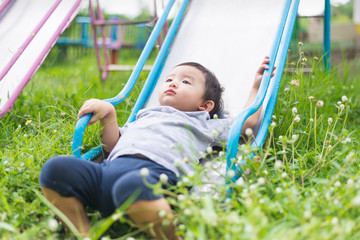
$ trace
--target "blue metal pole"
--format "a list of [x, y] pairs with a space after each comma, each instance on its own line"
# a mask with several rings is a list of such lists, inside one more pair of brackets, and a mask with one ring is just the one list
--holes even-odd
[[[227, 155], [227, 170], [231, 169], [236, 172], [237, 168], [233, 161], [236, 157], [238, 150], [238, 145], [242, 128], [245, 121], [248, 117], [257, 111], [260, 107], [265, 97], [266, 93], [271, 77], [272, 72], [275, 62], [283, 33], [287, 19], [291, 4], [292, 0], [286, 0], [285, 3], [282, 14], [281, 21], [270, 52], [269, 57], [271, 61], [269, 64], [269, 69], [265, 69], [263, 76], [258, 92], [254, 101], [251, 105], [243, 110], [237, 117], [233, 123], [230, 130], [228, 139], [226, 157]], [[235, 182], [239, 176], [235, 175], [230, 178], [231, 182]]]
[[164, 63], [164, 61], [168, 55], [170, 46], [180, 24], [189, 2], [189, 0], [184, 0], [179, 11], [176, 16], [172, 23], [168, 32], [155, 61], [142, 90], [127, 122], [131, 122], [135, 120], [137, 112], [143, 107], [145, 103], [148, 99], [152, 92], [155, 86]]
[[324, 37], [323, 41], [324, 61], [325, 71], [330, 71], [331, 64], [330, 63], [330, 51], [331, 47], [330, 36], [330, 32], [331, 12], [331, 7], [330, 0], [325, 0], [324, 20]]

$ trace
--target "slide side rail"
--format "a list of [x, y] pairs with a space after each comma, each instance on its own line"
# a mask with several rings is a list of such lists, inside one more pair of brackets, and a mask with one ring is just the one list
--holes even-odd
[[[135, 85], [140, 74], [157, 40], [158, 36], [159, 36], [168, 16], [173, 5], [176, 0], [170, 0], [167, 5], [162, 15], [159, 20], [156, 24], [147, 42], [129, 79], [124, 87], [118, 95], [113, 98], [104, 100], [115, 106], [121, 103], [129, 94]], [[72, 150], [72, 154], [76, 157], [80, 158], [81, 156], [82, 143], [85, 130], [88, 123], [92, 116], [92, 114], [86, 114], [78, 120], [76, 125], [73, 139]], [[102, 149], [96, 148], [98, 149], [92, 149], [91, 152], [81, 158], [89, 160], [88, 157], [92, 157], [97, 154], [101, 153]]]

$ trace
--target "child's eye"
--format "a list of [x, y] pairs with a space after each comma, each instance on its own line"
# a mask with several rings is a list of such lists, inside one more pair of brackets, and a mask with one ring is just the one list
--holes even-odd
[[190, 82], [186, 80], [183, 80], [183, 83], [186, 84], [190, 84]]
[[164, 82], [171, 82], [172, 80], [173, 79], [168, 79]]

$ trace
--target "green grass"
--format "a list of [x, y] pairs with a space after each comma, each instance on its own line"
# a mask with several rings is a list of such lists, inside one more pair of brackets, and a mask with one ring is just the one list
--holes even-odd
[[[247, 161], [245, 169], [251, 172], [243, 176], [244, 180], [230, 185], [234, 190], [230, 198], [226, 198], [227, 185], [215, 185], [217, 194], [206, 194], [199, 198], [185, 187], [205, 184], [201, 177], [209, 166], [199, 167], [196, 175], [186, 177], [180, 182], [175, 191], [181, 197], [169, 199], [177, 218], [179, 234], [187, 239], [360, 239], [360, 208], [359, 143], [360, 105], [359, 100], [360, 88], [358, 84], [360, 70], [357, 62], [343, 61], [342, 65], [336, 66], [327, 74], [322, 69], [322, 62], [309, 59], [304, 66], [314, 68], [312, 73], [301, 73], [302, 63], [297, 64], [297, 72], [285, 72], [283, 78], [274, 115], [275, 126], [271, 126], [263, 150], [251, 149], [248, 144], [242, 145], [239, 156]], [[13, 109], [0, 120], [0, 172], [1, 176], [0, 193], [0, 239], [76, 239], [62, 226], [53, 225], [55, 217], [51, 207], [37, 194], [40, 190], [38, 180], [42, 165], [52, 156], [70, 153], [77, 111], [87, 98], [108, 98], [114, 96], [120, 91], [131, 72], [113, 73], [104, 84], [100, 80], [94, 57], [78, 58], [57, 65], [50, 57], [46, 64], [41, 67], [16, 101]], [[139, 233], [128, 220], [121, 216], [120, 210], [113, 218], [102, 219], [97, 212], [89, 213], [96, 233], [104, 232], [110, 238], [126, 239], [132, 236], [138, 239], [149, 239], [144, 235]], [[143, 72], [132, 96], [117, 108], [120, 124], [124, 123], [129, 115], [137, 95], [146, 77]], [[84, 144], [87, 149], [100, 144], [99, 125], [89, 127], [85, 135]], [[246, 152], [254, 151], [257, 155], [250, 161]], [[292, 80], [298, 80], [299, 86], [290, 85]], [[219, 157], [213, 161], [223, 162], [225, 157]]]

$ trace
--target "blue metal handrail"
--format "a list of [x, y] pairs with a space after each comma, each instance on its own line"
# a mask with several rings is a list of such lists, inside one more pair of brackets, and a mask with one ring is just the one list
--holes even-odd
[[165, 60], [171, 44], [174, 37], [180, 24], [184, 14], [190, 0], [185, 0], [182, 4], [179, 11], [174, 19], [168, 32], [161, 48], [150, 72], [142, 90], [127, 122], [131, 122], [135, 120], [137, 112], [143, 107], [148, 98], [152, 93], [157, 81]]
[[330, 51], [331, 45], [330, 36], [330, 32], [331, 12], [331, 7], [330, 0], [325, 0], [324, 20], [324, 35], [323, 39], [324, 43], [324, 63], [325, 69], [326, 71], [330, 71], [331, 66], [330, 61]]
[[[162, 15], [156, 24], [147, 42], [129, 79], [124, 87], [118, 95], [113, 98], [104, 100], [110, 103], [115, 106], [121, 103], [129, 94], [133, 88], [149, 56], [166, 21], [168, 15], [175, 1], [176, 0], [169, 0], [169, 1]], [[73, 139], [72, 150], [72, 154], [76, 157], [81, 158], [81, 151], [84, 132], [88, 123], [92, 116], [92, 114], [86, 114], [78, 120], [76, 125]], [[101, 150], [92, 150], [94, 151], [101, 152]]]
[[[269, 57], [270, 61], [269, 65], [269, 69], [265, 69], [263, 76], [258, 92], [254, 101], [251, 105], [243, 110], [237, 117], [231, 127], [228, 140], [226, 156], [227, 156], [227, 175], [230, 169], [237, 173], [237, 166], [233, 163], [233, 159], [235, 159], [237, 154], [239, 141], [242, 128], [244, 123], [247, 118], [258, 110], [262, 104], [264, 100], [266, 93], [267, 89], [269, 85], [278, 50], [280, 45], [283, 33], [287, 20], [291, 4], [291, 0], [287, 0], [284, 6], [281, 19], [275, 39], [273, 43]], [[238, 179], [239, 175], [235, 174], [232, 176], [227, 176], [233, 183]]]
[[277, 60], [278, 64], [277, 65], [277, 73], [272, 80], [274, 85], [269, 94], [271, 94], [269, 99], [261, 125], [259, 129], [255, 140], [252, 145], [254, 147], [258, 146], [258, 148], [262, 146], [266, 138], [268, 130], [269, 125], [272, 120], [273, 111], [275, 107], [276, 102], [281, 79], [286, 60], [288, 53], [288, 49], [290, 44], [295, 22], [296, 20], [298, 8], [300, 0], [295, 0], [291, 10], [290, 11], [290, 15], [287, 22], [282, 39], [281, 44], [283, 47], [279, 50]]

